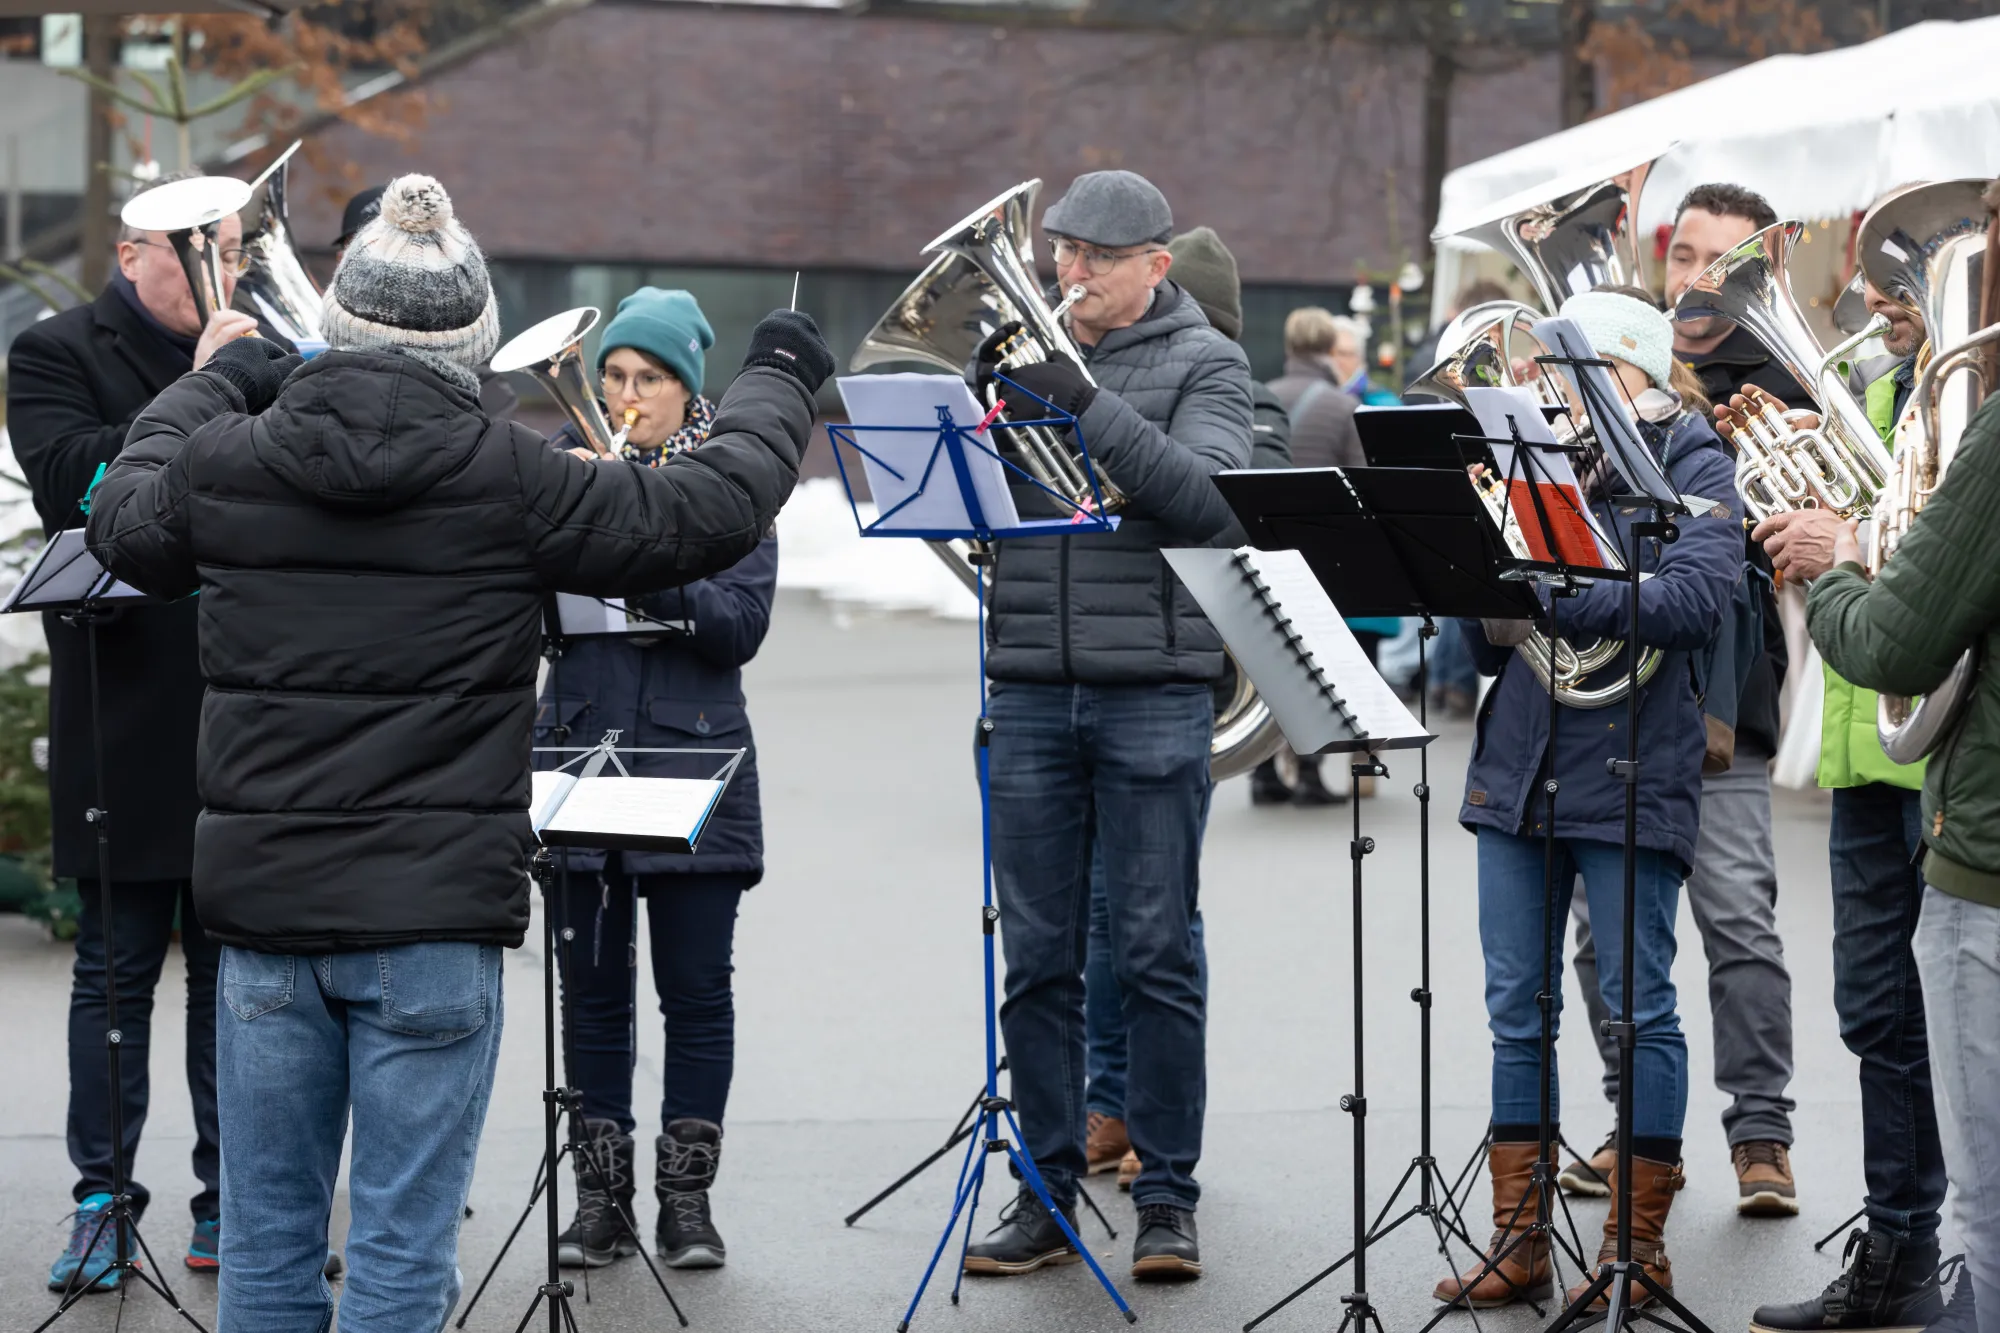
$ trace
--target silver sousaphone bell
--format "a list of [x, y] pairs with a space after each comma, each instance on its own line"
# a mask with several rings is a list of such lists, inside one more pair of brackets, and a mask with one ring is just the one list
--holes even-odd
[[[134, 230], [165, 233], [185, 273], [203, 327], [223, 306], [223, 278], [219, 236], [220, 223], [229, 215], [239, 212], [251, 199], [251, 185], [231, 177], [195, 177], [163, 184], [133, 197], [121, 208], [121, 222]], [[198, 233], [202, 240], [198, 247], [194, 239]]]

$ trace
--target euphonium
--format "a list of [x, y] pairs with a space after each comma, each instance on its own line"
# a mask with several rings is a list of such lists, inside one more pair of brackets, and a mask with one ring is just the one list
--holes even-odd
[[[121, 208], [121, 222], [135, 230], [164, 232], [181, 265], [203, 325], [222, 308], [223, 274], [219, 243], [219, 225], [228, 214], [240, 211], [249, 199], [252, 187], [234, 177], [194, 177], [169, 182], [135, 195]], [[194, 244], [198, 233], [202, 243]]]
[[237, 283], [238, 294], [247, 297], [263, 320], [307, 356], [326, 348], [321, 326], [322, 296], [299, 254], [288, 223], [288, 162], [300, 145], [296, 141], [266, 172], [262, 182], [265, 191], [259, 222], [244, 241], [249, 267]]
[[[1527, 275], [1551, 313], [1575, 292], [1638, 281], [1642, 273], [1633, 222], [1642, 188], [1656, 158], [1576, 187], [1517, 195], [1493, 207], [1482, 220], [1433, 238], [1469, 240], [1499, 251]], [[1465, 403], [1465, 387], [1521, 385], [1513, 366], [1544, 352], [1528, 329], [1542, 314], [1521, 302], [1498, 300], [1463, 311], [1440, 335], [1438, 362], [1411, 386], [1411, 390]], [[1544, 687], [1566, 706], [1584, 709], [1605, 707], [1625, 699], [1631, 680], [1622, 672], [1601, 687], [1587, 681], [1623, 656], [1624, 642], [1608, 639], [1555, 643], [1538, 631], [1516, 649]], [[1498, 483], [1489, 479], [1480, 487], [1492, 515], [1514, 554], [1525, 559], [1529, 551]], [[1552, 406], [1561, 404], [1558, 377], [1543, 375], [1526, 385]], [[1637, 668], [1639, 684], [1649, 681], [1665, 657], [1658, 649], [1642, 649]], [[1606, 553], [1614, 564], [1619, 560], [1615, 550]]]
[[[1020, 365], [1060, 350], [1082, 368], [1082, 357], [1042, 297], [1033, 264], [1030, 218], [1040, 180], [1016, 186], [944, 233], [924, 249], [937, 255], [878, 320], [849, 360], [851, 371], [896, 361], [918, 361], [963, 375], [986, 338], [1011, 320], [1020, 322], [1026, 336], [1011, 350], [1006, 364]], [[1219, 781], [1247, 771], [1275, 753], [1285, 743], [1282, 731], [1246, 676], [1231, 658], [1226, 698], [1218, 691], [1210, 755], [1211, 779]], [[1059, 433], [1040, 428], [1005, 431], [1029, 474], [1044, 485], [1081, 503], [1093, 499], [1087, 476]], [[929, 548], [970, 591], [979, 591], [986, 555], [966, 541], [929, 541]], [[1115, 508], [1124, 498], [1102, 477], [1098, 479], [1108, 508]]]
[[[1030, 215], [1041, 184], [1039, 179], [1022, 183], [974, 211], [923, 248], [937, 255], [874, 326], [849, 361], [851, 371], [888, 361], [919, 360], [963, 374], [986, 338], [1012, 321], [1022, 330], [1007, 349], [1001, 369], [1046, 360], [1058, 353], [1066, 357], [1089, 379], [1082, 355], [1060, 323], [1059, 315], [1078, 294], [1073, 292], [1057, 311], [1045, 304], [1034, 268]], [[1099, 491], [1107, 513], [1123, 503], [1123, 496], [1100, 474], [1096, 489], [1080, 458], [1058, 432], [1042, 426], [1003, 431], [1004, 440], [1034, 479], [1073, 503], [1095, 509]]]
[[622, 434], [614, 435], [582, 361], [581, 344], [601, 316], [598, 308], [585, 306], [569, 310], [539, 322], [507, 342], [492, 357], [491, 368], [496, 372], [526, 371], [543, 385], [576, 427], [584, 442], [598, 454], [609, 455], [622, 440]]
[[1788, 263], [1804, 224], [1783, 220], [1755, 234], [1716, 260], [1683, 294], [1676, 305], [1676, 319], [1722, 318], [1746, 328], [1813, 398], [1821, 419], [1817, 428], [1797, 428], [1775, 409], [1767, 409], [1731, 435], [1739, 453], [1737, 484], [1747, 509], [1759, 520], [1784, 511], [1821, 506], [1848, 516], [1865, 514], [1893, 468], [1890, 457], [1846, 381], [1854, 351], [1887, 327], [1885, 318], [1871, 319], [1859, 332], [1824, 353], [1789, 286]]
[[[1895, 468], [1876, 507], [1870, 571], [1878, 575], [1944, 478], [1970, 417], [1989, 390], [1981, 352], [2000, 340], [2000, 324], [1979, 327], [1990, 313], [1979, 310], [1988, 219], [1981, 198], [1985, 180], [1954, 180], [1916, 186], [1880, 202], [1862, 222], [1860, 247], [1862, 267], [1873, 287], [1922, 316], [1928, 341], [1920, 357], [1921, 372], [1896, 431]], [[1968, 649], [1937, 688], [1919, 698], [1882, 694], [1878, 704], [1878, 737], [1891, 761], [1910, 764], [1932, 752], [1953, 729], [1970, 698], [1978, 664], [1977, 649]]]

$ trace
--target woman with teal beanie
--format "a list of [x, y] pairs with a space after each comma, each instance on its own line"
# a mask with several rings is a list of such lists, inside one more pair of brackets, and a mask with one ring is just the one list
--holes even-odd
[[[578, 1163], [578, 1214], [560, 1239], [561, 1260], [568, 1266], [599, 1266], [636, 1253], [634, 1117], [632, 1103], [638, 904], [644, 898], [653, 975], [665, 1024], [664, 1095], [656, 1146], [657, 1252], [669, 1267], [719, 1267], [726, 1253], [708, 1204], [719, 1161], [724, 1111], [733, 1070], [734, 1022], [731, 955], [738, 902], [762, 877], [762, 828], [755, 750], [741, 683], [741, 667], [754, 657], [769, 625], [777, 571], [776, 539], [768, 536], [751, 555], [729, 571], [637, 602], [639, 609], [662, 620], [691, 622], [689, 634], [585, 639], [570, 645], [550, 674], [537, 721], [537, 745], [576, 744], [614, 730], [632, 747], [746, 749], [746, 756], [708, 823], [696, 855], [570, 850], [568, 924], [576, 930], [568, 969], [570, 1078], [581, 1094], [582, 1133], [595, 1168]], [[706, 439], [716, 409], [704, 395], [704, 355], [715, 339], [695, 299], [685, 291], [644, 288], [625, 298], [605, 330], [597, 362], [607, 418], [624, 436], [619, 450], [630, 461], [651, 466]], [[627, 761], [639, 775], [690, 777], [685, 757], [640, 754]], [[551, 443], [581, 449], [585, 443], [567, 427]]]

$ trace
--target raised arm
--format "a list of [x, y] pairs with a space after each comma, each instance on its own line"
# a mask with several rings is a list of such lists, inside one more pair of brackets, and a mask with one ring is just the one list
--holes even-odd
[[1128, 498], [1128, 513], [1162, 521], [1186, 542], [1205, 543], [1228, 530], [1234, 516], [1211, 479], [1219, 471], [1247, 468], [1251, 455], [1253, 412], [1248, 362], [1240, 347], [1218, 336], [1191, 346], [1196, 360], [1180, 389], [1168, 427], [1162, 431], [1112, 392], [1099, 392], [1078, 419], [1092, 458]]

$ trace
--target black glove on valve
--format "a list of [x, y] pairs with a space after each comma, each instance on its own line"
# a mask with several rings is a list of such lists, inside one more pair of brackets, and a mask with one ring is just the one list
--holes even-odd
[[303, 357], [286, 351], [276, 343], [258, 336], [245, 336], [226, 343], [215, 351], [200, 369], [218, 374], [239, 390], [245, 400], [246, 412], [252, 415], [260, 414], [275, 400], [287, 378], [305, 362]]
[[1010, 421], [1030, 421], [1048, 417], [1052, 413], [1038, 398], [1053, 406], [1056, 412], [1079, 417], [1088, 410], [1098, 391], [1066, 355], [1058, 353], [1053, 359], [1000, 371], [1012, 384], [998, 384]]
[[791, 310], [777, 310], [766, 316], [753, 330], [744, 367], [762, 366], [782, 370], [796, 377], [811, 394], [816, 394], [823, 382], [835, 369], [834, 359], [817, 325], [809, 315]]

